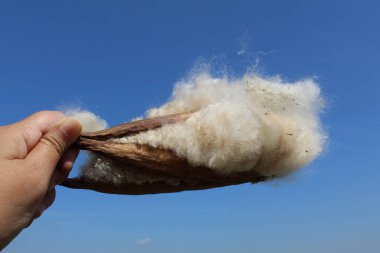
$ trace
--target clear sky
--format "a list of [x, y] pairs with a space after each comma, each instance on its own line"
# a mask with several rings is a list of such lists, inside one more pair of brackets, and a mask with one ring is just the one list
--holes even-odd
[[4, 252], [92, 252], [150, 252], [267, 253], [278, 252], [301, 253], [357, 252], [380, 253], [380, 170], [379, 166], [380, 116], [380, 22], [378, 1], [272, 1], [210, 0], [174, 1], [102, 1], [98, 0], [8, 1], [0, 1], [0, 125], [11, 123], [39, 110], [54, 109], [61, 105], [75, 104], [96, 112], [113, 125], [143, 114], [150, 107], [159, 105], [169, 98], [174, 83], [187, 74], [200, 58], [239, 76], [261, 59], [256, 69], [262, 74], [268, 76], [279, 74], [290, 81], [312, 76], [317, 77], [328, 103], [322, 119], [330, 138], [326, 151], [320, 158], [289, 179], [266, 184], [244, 185], [212, 190], [148, 196], [125, 196], [107, 195], [94, 192], [58, 188], [56, 204], [41, 218], [19, 236]]

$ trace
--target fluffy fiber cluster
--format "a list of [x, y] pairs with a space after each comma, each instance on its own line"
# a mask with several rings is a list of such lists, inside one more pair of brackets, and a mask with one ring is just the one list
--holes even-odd
[[98, 116], [91, 112], [82, 110], [78, 108], [70, 108], [65, 111], [66, 116], [72, 116], [79, 120], [80, 121], [82, 125], [83, 131], [88, 132], [93, 132], [107, 128], [108, 125], [107, 122]]
[[[255, 75], [246, 75], [239, 79], [216, 78], [207, 73], [200, 73], [177, 83], [170, 101], [158, 108], [153, 108], [147, 112], [147, 117], [153, 117], [176, 113], [195, 112], [190, 118], [181, 123], [171, 124], [132, 136], [109, 140], [119, 143], [131, 143], [146, 144], [156, 148], [172, 150], [177, 156], [185, 158], [194, 166], [203, 165], [225, 175], [233, 173], [254, 170], [264, 176], [281, 177], [305, 165], [315, 158], [322, 150], [326, 138], [321, 128], [318, 115], [322, 107], [323, 103], [318, 85], [311, 79], [306, 79], [293, 83], [287, 83], [278, 78], [265, 78]], [[135, 178], [110, 163], [105, 157], [92, 157], [84, 170], [83, 176], [98, 180], [104, 179], [116, 183], [123, 181], [135, 180]], [[84, 123], [86, 131], [94, 125], [105, 127], [103, 123], [95, 123], [93, 114], [87, 119], [82, 112], [73, 113]]]

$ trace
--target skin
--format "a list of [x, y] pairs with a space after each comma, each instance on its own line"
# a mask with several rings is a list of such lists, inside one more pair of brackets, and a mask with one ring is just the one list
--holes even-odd
[[54, 111], [43, 111], [32, 115], [24, 120], [8, 126], [0, 126], [0, 251], [24, 229], [30, 225], [34, 219], [38, 218], [47, 208], [51, 206], [55, 198], [55, 186], [65, 180], [68, 176], [72, 168], [79, 151], [77, 148], [70, 147], [79, 136], [81, 132], [82, 128], [79, 122], [73, 118], [64, 116], [62, 113]]

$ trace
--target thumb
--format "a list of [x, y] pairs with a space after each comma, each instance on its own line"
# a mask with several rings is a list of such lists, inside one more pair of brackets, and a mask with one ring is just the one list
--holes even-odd
[[48, 180], [49, 180], [55, 169], [59, 161], [64, 153], [75, 141], [81, 133], [82, 127], [79, 121], [72, 117], [68, 117], [64, 119], [54, 127], [53, 127], [42, 136], [38, 143], [28, 155], [26, 159], [30, 161], [33, 165], [29, 167], [34, 170], [38, 168], [39, 172], [35, 171], [34, 173], [43, 174], [42, 176]]

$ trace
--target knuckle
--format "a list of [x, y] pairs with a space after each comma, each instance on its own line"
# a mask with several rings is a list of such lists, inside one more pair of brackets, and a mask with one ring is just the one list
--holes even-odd
[[40, 184], [35, 184], [34, 187], [35, 187], [34, 190], [34, 195], [30, 195], [33, 196], [34, 196], [34, 202], [39, 202], [44, 198], [46, 191], [46, 187], [44, 185]]
[[58, 153], [59, 156], [62, 156], [65, 150], [64, 139], [63, 141], [64, 138], [60, 132], [58, 131], [53, 132], [55, 133], [48, 133], [43, 136], [40, 141], [43, 144], [54, 150]]

